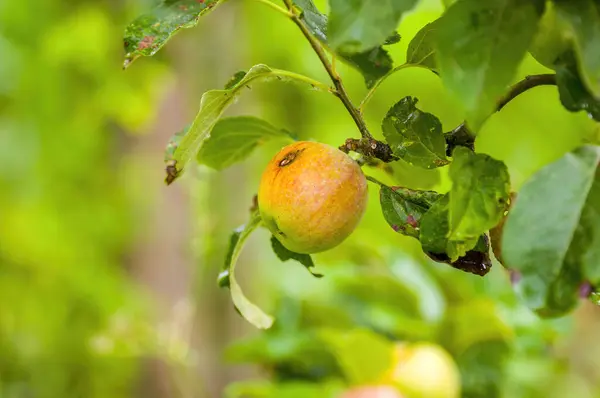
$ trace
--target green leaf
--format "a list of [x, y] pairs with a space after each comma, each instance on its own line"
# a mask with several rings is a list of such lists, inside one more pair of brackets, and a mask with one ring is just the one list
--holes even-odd
[[217, 170], [221, 170], [243, 160], [248, 157], [257, 146], [272, 139], [279, 138], [284, 138], [291, 139], [290, 134], [285, 130], [279, 129], [264, 120], [255, 117], [247, 116], [241, 116], [220, 119], [214, 126], [209, 136], [204, 142], [197, 155], [198, 162], [208, 166]]
[[381, 1], [363, 0], [329, 0], [330, 8], [328, 28], [329, 36], [329, 42], [332, 48], [350, 53], [364, 52], [383, 43], [392, 31], [397, 28], [403, 13], [412, 9], [418, 0], [385, 0]]
[[547, 2], [545, 11], [539, 23], [538, 30], [530, 46], [529, 51], [532, 56], [541, 64], [553, 70], [556, 60], [571, 47], [571, 40], [568, 25], [556, 14], [556, 8], [552, 2]]
[[437, 63], [435, 57], [435, 34], [437, 27], [438, 20], [427, 24], [416, 34], [409, 44], [406, 56], [406, 64], [419, 65], [426, 67], [435, 72], [437, 72]]
[[[357, 53], [351, 53], [344, 51], [336, 51], [336, 54], [340, 59], [356, 69], [363, 75], [367, 87], [370, 88], [381, 78], [387, 74], [393, 67], [393, 61], [389, 54], [380, 46], [375, 46], [365, 51]], [[294, 4], [302, 11], [301, 18], [311, 33], [325, 45], [329, 46], [328, 42], [327, 31], [328, 18], [317, 9], [312, 0], [294, 0]], [[394, 34], [388, 37], [388, 43], [393, 43], [399, 41], [399, 35]]]
[[456, 357], [457, 364], [461, 374], [462, 397], [467, 398], [477, 398], [481, 397], [492, 398], [498, 398], [502, 397], [503, 386], [505, 385], [506, 372], [505, 367], [512, 354], [511, 344], [502, 340], [493, 340], [471, 346], [467, 350]]
[[254, 211], [249, 222], [235, 230], [231, 236], [229, 248], [227, 253], [223, 272], [219, 275], [218, 284], [222, 287], [229, 287], [233, 304], [238, 311], [245, 319], [258, 328], [267, 329], [271, 327], [273, 323], [273, 318], [265, 313], [258, 307], [247, 299], [240, 287], [235, 278], [235, 267], [245, 242], [250, 235], [261, 223], [261, 218], [258, 211]]
[[291, 80], [295, 77], [288, 72], [282, 70], [272, 69], [265, 65], [260, 64], [253, 67], [245, 74], [243, 78], [228, 89], [222, 90], [213, 90], [205, 92], [201, 99], [200, 108], [193, 122], [175, 150], [171, 159], [167, 166], [167, 182], [169, 183], [181, 175], [190, 160], [194, 159], [202, 147], [205, 141], [210, 138], [210, 133], [213, 127], [227, 107], [232, 104], [238, 95], [251, 83], [258, 80], [267, 80], [275, 78], [282, 80]]
[[476, 239], [481, 235], [498, 224], [502, 218], [510, 200], [510, 179], [507, 167], [503, 162], [494, 159], [487, 155], [476, 153], [465, 147], [457, 147], [453, 153], [453, 161], [450, 166], [449, 173], [452, 183], [449, 207], [450, 232], [449, 239], [459, 241]]
[[489, 398], [501, 396], [506, 361], [510, 356], [514, 338], [514, 332], [502, 319], [497, 308], [491, 300], [485, 299], [470, 299], [448, 308], [442, 328], [444, 332], [441, 338], [456, 360], [461, 374], [462, 397], [477, 398], [484, 397]]
[[392, 368], [393, 362], [393, 344], [384, 338], [368, 330], [360, 329], [347, 330], [329, 329], [324, 329], [318, 334], [327, 345], [332, 353], [336, 358], [346, 378], [351, 385], [359, 385], [379, 382], [388, 370]]
[[381, 186], [380, 193], [380, 202], [384, 218], [394, 231], [398, 232], [404, 235], [419, 239], [419, 225], [421, 218], [429, 209], [442, 195], [434, 191], [423, 191], [413, 190], [406, 188]]
[[140, 16], [125, 28], [124, 45], [126, 54], [124, 64], [124, 68], [128, 67], [134, 60], [141, 56], [152, 56], [175, 34], [181, 29], [194, 27], [198, 22], [200, 17], [216, 7], [223, 0], [165, 0], [148, 13]]
[[572, 52], [568, 52], [561, 57], [555, 65], [557, 83], [561, 102], [566, 109], [573, 112], [584, 111], [594, 119], [600, 122], [600, 101], [596, 99], [584, 84], [578, 71], [574, 56]]
[[411, 164], [428, 169], [443, 166], [449, 163], [445, 155], [445, 141], [441, 123], [438, 118], [429, 113], [423, 112], [415, 106], [419, 99], [408, 96], [396, 103], [387, 113], [382, 123], [383, 133], [394, 154]]
[[448, 90], [461, 100], [467, 112], [467, 120], [471, 128], [477, 130], [485, 118], [493, 111], [497, 98], [503, 94], [514, 77], [518, 67], [526, 52], [533, 38], [544, 7], [544, 0], [459, 0], [451, 6], [439, 20], [436, 36], [437, 48], [437, 60], [444, 84]]
[[315, 266], [311, 256], [308, 254], [302, 254], [291, 251], [284, 247], [276, 237], [272, 235], [271, 242], [272, 248], [274, 252], [281, 261], [285, 262], [291, 259], [296, 261], [303, 265], [312, 275], [318, 278], [324, 277], [322, 274], [316, 273], [312, 270]]
[[564, 314], [577, 304], [579, 286], [586, 278], [594, 285], [600, 281], [600, 148], [595, 146], [583, 146], [565, 155], [536, 173], [520, 190], [506, 221], [503, 232], [502, 255], [507, 267], [517, 269], [522, 276], [517, 288], [529, 307], [544, 316], [556, 316]]
[[434, 261], [446, 263], [458, 269], [479, 275], [485, 275], [490, 269], [492, 264], [489, 255], [489, 241], [486, 235], [482, 235], [475, 239], [469, 239], [461, 241], [453, 241], [448, 238], [450, 230], [449, 214], [450, 210], [450, 196], [448, 192], [433, 204], [429, 210], [422, 216], [420, 226], [421, 228], [419, 238], [424, 252]]
[[588, 88], [595, 98], [600, 99], [600, 48], [598, 44], [600, 41], [600, 3], [594, 0], [554, 0], [554, 4], [558, 15], [568, 26], [574, 41], [576, 54], [578, 59], [580, 74], [585, 85]]

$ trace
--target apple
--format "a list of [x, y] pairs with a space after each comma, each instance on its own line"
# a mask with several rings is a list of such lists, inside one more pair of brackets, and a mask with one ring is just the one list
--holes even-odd
[[259, 211], [266, 226], [287, 250], [299, 253], [316, 253], [330, 249], [338, 245], [350, 235], [361, 219], [367, 204], [367, 181], [359, 165], [345, 153], [336, 148], [322, 143], [302, 141], [285, 147], [269, 162], [261, 178], [258, 194]]

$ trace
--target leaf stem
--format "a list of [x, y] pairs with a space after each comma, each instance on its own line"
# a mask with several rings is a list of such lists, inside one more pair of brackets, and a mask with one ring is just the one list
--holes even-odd
[[401, 70], [411, 67], [415, 67], [425, 69], [429, 69], [418, 64], [405, 63], [394, 68], [387, 73], [380, 79], [375, 83], [373, 87], [369, 90], [364, 98], [361, 102], [358, 108], [361, 113], [363, 112], [364, 108], [367, 104], [375, 92], [382, 83], [382, 82], [395, 73]]
[[315, 37], [310, 32], [307, 27], [301, 19], [293, 5], [292, 0], [283, 0], [288, 10], [292, 20], [299, 28], [319, 58], [332, 81], [335, 87], [334, 93], [342, 102], [354, 121], [364, 139], [374, 139], [366, 125], [359, 110], [353, 104], [347, 93], [340, 77], [335, 71], [327, 56], [323, 47]]
[[367, 175], [365, 175], [365, 178], [369, 181], [378, 185], [381, 187], [388, 187], [387, 185], [383, 183], [371, 176]]
[[293, 17], [292, 16], [291, 12], [287, 10], [268, 0], [253, 0], [255, 1], [263, 4], [273, 9], [289, 18]]

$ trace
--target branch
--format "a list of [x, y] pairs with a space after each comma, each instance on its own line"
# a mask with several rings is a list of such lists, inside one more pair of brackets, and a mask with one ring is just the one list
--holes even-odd
[[[538, 75], [531, 75], [527, 76], [522, 80], [513, 85], [509, 90], [506, 95], [500, 98], [497, 103], [494, 112], [498, 112], [504, 108], [508, 103], [523, 93], [538, 86], [557, 85], [555, 74], [540, 74]], [[475, 136], [468, 128], [465, 121], [450, 132], [445, 135], [447, 144], [447, 155], [451, 156], [453, 149], [457, 146], [464, 146], [473, 149], [474, 147]]]
[[295, 10], [291, 0], [283, 0], [290, 14], [290, 18], [300, 29], [321, 61], [332, 81], [336, 89], [334, 93], [342, 102], [353, 119], [359, 130], [363, 139], [373, 139], [359, 111], [352, 103], [339, 76], [334, 69], [327, 56], [322, 46], [319, 42], [310, 32]]
[[555, 74], [541, 74], [539, 75], [531, 75], [527, 76], [522, 80], [511, 87], [508, 93], [497, 102], [496, 109], [495, 111], [498, 112], [511, 101], [521, 94], [525, 92], [530, 89], [540, 86], [549, 85], [557, 85]]
[[338, 148], [345, 153], [352, 151], [362, 155], [368, 158], [375, 158], [387, 163], [398, 160], [400, 159], [394, 155], [389, 145], [373, 138], [366, 138], [356, 139], [348, 138], [343, 145]]

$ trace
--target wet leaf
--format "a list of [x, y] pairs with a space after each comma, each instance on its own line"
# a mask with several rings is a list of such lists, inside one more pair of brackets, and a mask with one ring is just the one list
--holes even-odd
[[458, 241], [449, 239], [450, 225], [449, 219], [450, 205], [450, 195], [446, 194], [431, 206], [430, 210], [421, 218], [421, 226], [420, 239], [423, 250], [429, 257], [436, 261], [447, 263], [459, 269], [480, 275], [486, 274], [492, 265], [489, 256], [489, 241], [486, 235], [482, 235], [473, 239], [469, 239]]
[[296, 261], [303, 265], [312, 275], [318, 278], [324, 277], [323, 275], [312, 271], [315, 266], [311, 256], [308, 254], [302, 254], [291, 251], [284, 247], [275, 236], [271, 236], [271, 243], [273, 251], [281, 261], [285, 262], [291, 259]]
[[330, 7], [329, 20], [327, 29], [329, 33], [329, 43], [333, 49], [350, 53], [363, 52], [378, 46], [384, 42], [391, 32], [397, 28], [403, 13], [412, 9], [418, 0], [386, 0], [382, 1], [362, 0], [329, 0]]
[[557, 83], [561, 102], [566, 109], [573, 112], [584, 111], [594, 119], [600, 122], [600, 100], [596, 99], [584, 84], [578, 71], [573, 52], [569, 52], [562, 55], [555, 65]]
[[434, 191], [424, 191], [412, 190], [407, 188], [382, 186], [380, 192], [380, 202], [383, 215], [387, 222], [395, 231], [407, 236], [419, 239], [420, 221], [422, 216], [427, 212], [434, 202], [438, 200], [442, 195]]
[[498, 224], [502, 218], [510, 200], [510, 179], [507, 167], [503, 162], [496, 160], [485, 154], [475, 153], [466, 147], [457, 147], [453, 153], [453, 161], [450, 166], [449, 173], [452, 183], [450, 194], [449, 212], [450, 222], [450, 239], [456, 241], [467, 241], [476, 239]]
[[[371, 88], [377, 81], [391, 70], [393, 66], [393, 61], [387, 52], [380, 46], [375, 46], [362, 52], [352, 53], [345, 51], [336, 51], [336, 55], [344, 62], [357, 69], [363, 75], [367, 87]], [[294, 0], [294, 3], [302, 12], [301, 18], [311, 33], [321, 41], [325, 45], [329, 45], [328, 41], [327, 30], [328, 18], [317, 9], [312, 0]], [[399, 41], [399, 35], [393, 34], [388, 37], [388, 43], [393, 43]]]
[[581, 79], [589, 91], [595, 98], [600, 99], [600, 51], [598, 44], [600, 41], [600, 3], [594, 0], [553, 0], [557, 15], [565, 22], [574, 41]]
[[514, 77], [521, 62], [536, 32], [538, 21], [543, 13], [544, 0], [486, 0], [457, 0], [440, 19], [437, 25], [436, 40], [437, 48], [436, 57], [444, 85], [461, 101], [467, 112], [467, 120], [472, 129], [477, 130], [485, 118], [493, 111], [497, 98], [504, 93]]
[[429, 113], [423, 112], [416, 107], [417, 99], [409, 96], [404, 98], [394, 105], [387, 113], [382, 123], [382, 131], [394, 154], [411, 164], [428, 169], [443, 166], [449, 163], [445, 156], [446, 146], [441, 123], [438, 118]]
[[600, 173], [598, 169], [600, 158], [600, 148], [595, 146], [584, 146], [571, 152], [537, 172], [520, 190], [506, 221], [504, 228], [502, 244], [502, 256], [507, 267], [517, 270], [521, 276], [517, 289], [529, 307], [543, 316], [559, 316], [573, 308], [579, 300], [579, 287], [585, 279], [596, 285], [600, 280]]
[[292, 138], [286, 130], [280, 129], [261, 119], [250, 116], [239, 116], [220, 119], [213, 127], [209, 137], [204, 142], [197, 155], [197, 159], [199, 163], [206, 165], [217, 170], [221, 170], [243, 160], [248, 157], [257, 146], [273, 139], [286, 139], [292, 142]]
[[126, 69], [133, 61], [141, 56], [152, 56], [165, 45], [167, 41], [181, 29], [194, 27], [198, 23], [199, 18], [215, 8], [222, 0], [164, 0], [162, 3], [149, 12], [140, 16], [125, 28], [124, 45], [126, 54], [124, 64]]
[[227, 107], [232, 104], [241, 91], [245, 89], [248, 85], [257, 81], [262, 81], [276, 78], [280, 80], [291, 80], [290, 76], [284, 71], [272, 69], [265, 65], [260, 64], [253, 67], [246, 73], [242, 79], [228, 89], [220, 90], [213, 90], [205, 92], [201, 99], [200, 108], [194, 120], [174, 151], [172, 155], [172, 159], [167, 163], [167, 183], [171, 182], [179, 176], [183, 172], [189, 161], [196, 157], [206, 140], [210, 138], [210, 133], [213, 127]]
[[236, 280], [235, 275], [235, 267], [245, 242], [250, 235], [261, 223], [261, 218], [258, 211], [254, 211], [249, 222], [235, 230], [231, 236], [229, 248], [227, 253], [223, 271], [219, 276], [218, 282], [220, 287], [228, 287], [230, 291], [233, 304], [238, 311], [245, 319], [258, 328], [267, 329], [271, 327], [273, 323], [273, 318], [265, 313], [258, 307], [247, 299]]

